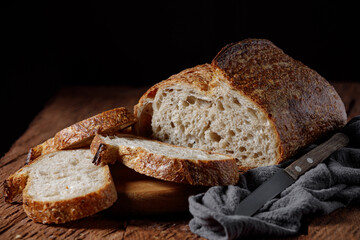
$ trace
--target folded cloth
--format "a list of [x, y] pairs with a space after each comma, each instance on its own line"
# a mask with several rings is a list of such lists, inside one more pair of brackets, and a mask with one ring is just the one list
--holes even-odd
[[[269, 201], [255, 214], [251, 217], [238, 215], [234, 215], [235, 210], [239, 203], [243, 199], [282, 168], [288, 166], [294, 159], [276, 166], [261, 167], [250, 170], [241, 176], [237, 186], [218, 186], [209, 188], [207, 192], [189, 197], [189, 209], [194, 218], [188, 223], [192, 232], [208, 239], [234, 239], [242, 237], [281, 236], [288, 236], [298, 234], [304, 227], [304, 220], [313, 216], [326, 215], [339, 208], [344, 207], [351, 203], [360, 204], [360, 116], [356, 116], [344, 127], [343, 132], [349, 136], [350, 140], [349, 145], [335, 152], [322, 163], [307, 172], [275, 198]], [[312, 145], [301, 153], [301, 155], [317, 146]]]

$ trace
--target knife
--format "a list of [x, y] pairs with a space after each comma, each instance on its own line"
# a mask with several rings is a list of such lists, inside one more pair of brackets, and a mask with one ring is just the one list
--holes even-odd
[[248, 196], [242, 200], [235, 211], [235, 215], [251, 216], [267, 202], [275, 197], [285, 189], [292, 184], [302, 175], [311, 168], [314, 167], [326, 159], [332, 153], [348, 144], [349, 139], [344, 133], [336, 133], [328, 140], [299, 158], [290, 165], [284, 169], [282, 169], [277, 172], [268, 180], [256, 189]]

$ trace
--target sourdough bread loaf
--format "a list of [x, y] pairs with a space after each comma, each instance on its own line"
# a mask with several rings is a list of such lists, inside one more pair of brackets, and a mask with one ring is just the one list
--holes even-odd
[[227, 45], [216, 55], [211, 64], [203, 64], [183, 71], [153, 86], [143, 95], [134, 109], [135, 116], [139, 119], [135, 127], [137, 135], [150, 136], [156, 139], [172, 144], [203, 149], [233, 155], [238, 161], [239, 169], [243, 171], [256, 167], [276, 164], [295, 154], [299, 150], [319, 138], [342, 127], [346, 122], [347, 118], [344, 105], [334, 88], [322, 77], [315, 71], [290, 57], [268, 40], [258, 39], [248, 39], [243, 41]]
[[209, 186], [220, 185], [233, 185], [237, 183], [239, 176], [235, 159], [228, 155], [220, 154], [198, 149], [175, 146], [162, 142], [126, 134], [118, 134], [110, 136], [96, 135], [90, 148], [95, 156], [94, 163], [99, 164], [102, 162], [106, 163], [118, 160], [126, 166], [142, 174], [163, 180], [180, 183]]
[[106, 111], [74, 124], [56, 133], [54, 137], [47, 140], [43, 143], [31, 148], [28, 154], [26, 162], [28, 163], [40, 156], [48, 153], [66, 149], [72, 149], [91, 146], [90, 144], [96, 133], [108, 133], [110, 134], [128, 127], [132, 125], [136, 122], [136, 119], [130, 111], [123, 107], [120, 107]]
[[32, 220], [42, 223], [62, 223], [92, 215], [111, 206], [117, 200], [117, 193], [109, 169], [108, 165], [95, 166], [92, 162], [93, 156], [89, 149], [78, 149], [76, 150], [64, 150], [43, 155], [22, 168], [12, 175], [5, 181], [4, 188], [4, 193], [6, 201], [11, 202], [16, 195], [23, 193], [23, 207], [25, 212]]

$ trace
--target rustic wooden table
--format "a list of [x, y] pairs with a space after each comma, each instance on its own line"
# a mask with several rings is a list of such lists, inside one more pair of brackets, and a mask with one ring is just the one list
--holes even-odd
[[[191, 216], [187, 214], [141, 218], [111, 218], [100, 213], [91, 217], [61, 225], [43, 225], [32, 222], [25, 214], [20, 203], [14, 204], [5, 203], [1, 193], [0, 208], [0, 239], [62, 239], [66, 238], [73, 239], [196, 239], [201, 238], [189, 231], [188, 222]], [[1, 184], [12, 173], [23, 166], [29, 148], [42, 142], [52, 136], [61, 129], [83, 119], [108, 109], [123, 106], [131, 109], [141, 95], [145, 92], [146, 88], [134, 88], [119, 86], [112, 87], [68, 87], [61, 90], [46, 106], [31, 123], [23, 135], [15, 142], [11, 148], [0, 161], [0, 180]], [[308, 234], [296, 236], [288, 239], [360, 239], [360, 206], [353, 204], [346, 208], [337, 210], [326, 216], [320, 216], [309, 220]], [[360, 114], [360, 83], [333, 83], [345, 103], [349, 119]]]

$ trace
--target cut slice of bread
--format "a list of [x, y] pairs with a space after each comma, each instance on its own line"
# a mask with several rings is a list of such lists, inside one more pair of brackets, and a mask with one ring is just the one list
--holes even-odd
[[91, 145], [91, 151], [95, 154], [94, 163], [98, 164], [101, 162], [113, 162], [119, 160], [128, 167], [133, 169], [138, 172], [152, 177], [168, 181], [197, 185], [211, 186], [216, 185], [231, 185], [236, 184], [239, 178], [239, 174], [235, 159], [230, 156], [197, 149], [176, 146], [157, 141], [126, 134], [118, 134], [110, 136], [96, 135]]
[[135, 126], [137, 135], [148, 136], [171, 144], [204, 149], [231, 155], [238, 159], [239, 170], [244, 171], [256, 167], [277, 164], [294, 155], [298, 150], [344, 126], [347, 120], [346, 112], [343, 102], [333, 87], [315, 71], [290, 57], [268, 40], [260, 39], [248, 39], [243, 41], [227, 45], [216, 55], [211, 64], [203, 64], [183, 71], [153, 86], [143, 95], [134, 109], [138, 122]]
[[105, 133], [110, 134], [128, 127], [136, 123], [136, 118], [125, 108], [121, 107], [106, 111], [74, 124], [56, 133], [54, 137], [49, 139], [43, 143], [38, 145], [30, 150], [27, 157], [26, 163], [28, 163], [40, 156], [48, 153], [66, 149], [71, 149], [89, 146], [96, 133]]
[[11, 202], [16, 195], [23, 192], [23, 207], [25, 212], [32, 220], [42, 223], [62, 223], [92, 215], [111, 206], [117, 200], [117, 193], [109, 169], [107, 165], [96, 166], [91, 163], [93, 156], [89, 149], [78, 149], [74, 150], [66, 150], [50, 153], [42, 156], [33, 161], [13, 174], [5, 181], [4, 188], [5, 201]]

